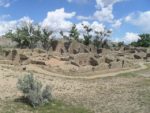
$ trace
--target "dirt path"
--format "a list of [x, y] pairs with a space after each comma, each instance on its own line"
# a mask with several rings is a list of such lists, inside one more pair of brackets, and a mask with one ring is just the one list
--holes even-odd
[[68, 76], [60, 74], [58, 74], [44, 70], [42, 68], [35, 66], [30, 65], [28, 68], [29, 68], [29, 71], [33, 71], [33, 72], [42, 74], [50, 76], [63, 78], [72, 79], [84, 79], [89, 80], [105, 77], [116, 76], [116, 75], [125, 73], [137, 71], [142, 70], [147, 68], [146, 64], [145, 66], [144, 63], [140, 62], [138, 65], [141, 67], [134, 69], [124, 70], [116, 72], [112, 72], [104, 74], [101, 74], [89, 76]]

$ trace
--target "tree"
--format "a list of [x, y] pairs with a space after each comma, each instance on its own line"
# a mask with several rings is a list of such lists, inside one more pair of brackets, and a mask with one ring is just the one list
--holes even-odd
[[100, 32], [96, 31], [95, 30], [95, 34], [96, 34], [94, 39], [93, 42], [95, 47], [98, 48], [105, 48], [103, 47], [107, 48], [108, 47], [108, 43], [106, 42], [108, 42], [107, 37], [109, 37], [111, 33], [111, 31], [109, 30], [105, 30], [103, 31], [98, 31]]
[[50, 40], [50, 36], [51, 36], [53, 32], [51, 31], [46, 30], [48, 29], [43, 29], [42, 31], [42, 35], [40, 40], [41, 40], [42, 43], [42, 47], [46, 50], [48, 51], [51, 46], [52, 41], [52, 37]]
[[25, 27], [27, 27], [28, 33], [27, 34], [27, 38], [29, 41], [30, 42], [29, 47], [31, 49], [35, 48], [37, 43], [40, 39], [41, 37], [41, 33], [40, 26], [38, 25], [33, 25], [32, 23], [30, 24], [26, 24]]
[[102, 47], [102, 40], [103, 42], [102, 32], [95, 32], [96, 35], [94, 41], [93, 39], [93, 43], [96, 48], [98, 48]]
[[150, 47], [150, 34], [141, 34], [139, 35], [140, 39], [136, 42], [132, 42], [131, 45], [137, 47]]
[[102, 44], [102, 48], [109, 48], [108, 41], [108, 39], [105, 39]]
[[40, 26], [38, 25], [34, 25], [31, 23], [26, 23], [22, 24], [22, 26], [17, 28], [15, 32], [10, 31], [4, 36], [11, 39], [13, 39], [11, 40], [17, 42], [18, 45], [17, 46], [21, 48], [25, 48], [27, 47], [31, 49], [34, 49], [32, 48], [36, 47], [36, 43], [40, 40], [41, 35]]
[[85, 28], [85, 34], [82, 36], [84, 36], [84, 40], [83, 43], [88, 46], [91, 42], [92, 35], [90, 33], [92, 30], [92, 28], [88, 27], [90, 26], [84, 25], [82, 23], [84, 30]]
[[75, 24], [74, 24], [71, 29], [70, 32], [70, 38], [75, 40], [78, 41], [79, 39], [79, 33], [77, 29]]
[[64, 38], [62, 39], [70, 40], [70, 38], [69, 37], [65, 35], [63, 31], [60, 31], [60, 35]]
[[16, 32], [8, 31], [10, 32], [6, 33], [5, 37], [8, 38], [9, 38], [13, 41], [17, 42], [17, 47], [22, 48], [29, 46], [29, 42], [30, 43], [26, 36], [27, 36], [27, 29], [25, 28], [18, 28], [17, 27]]
[[12, 31], [13, 30], [9, 30], [4, 36], [7, 38], [12, 39], [16, 38], [15, 37]]
[[118, 42], [118, 47], [121, 47], [125, 45], [123, 40], [122, 42]]

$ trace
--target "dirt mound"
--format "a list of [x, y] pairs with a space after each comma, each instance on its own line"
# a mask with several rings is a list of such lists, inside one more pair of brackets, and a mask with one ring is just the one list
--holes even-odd
[[56, 66], [65, 65], [65, 61], [63, 61], [53, 58], [52, 58], [46, 62], [46, 64], [52, 66]]
[[144, 59], [142, 58], [146, 57], [146, 53], [142, 52], [134, 54], [134, 58], [137, 59]]
[[95, 66], [99, 65], [97, 60], [95, 58], [91, 57], [89, 61], [90, 65]]

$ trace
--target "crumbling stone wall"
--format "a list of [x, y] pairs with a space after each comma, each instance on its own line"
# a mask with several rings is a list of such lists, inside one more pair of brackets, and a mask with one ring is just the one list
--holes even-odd
[[56, 47], [55, 52], [57, 52], [61, 54], [62, 55], [65, 53], [67, 53], [67, 48], [66, 50], [65, 44], [68, 43], [64, 40], [60, 40], [59, 42], [58, 40], [58, 43]]
[[90, 58], [87, 53], [82, 53], [78, 54], [74, 56], [74, 60], [72, 62], [77, 65], [80, 66], [84, 66], [89, 65], [89, 60]]

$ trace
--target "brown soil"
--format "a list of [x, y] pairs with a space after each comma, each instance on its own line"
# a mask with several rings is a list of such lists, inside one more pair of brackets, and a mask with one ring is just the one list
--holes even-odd
[[47, 64], [52, 66], [56, 66], [65, 65], [65, 61], [61, 61], [54, 58], [51, 58], [48, 62], [47, 60]]

